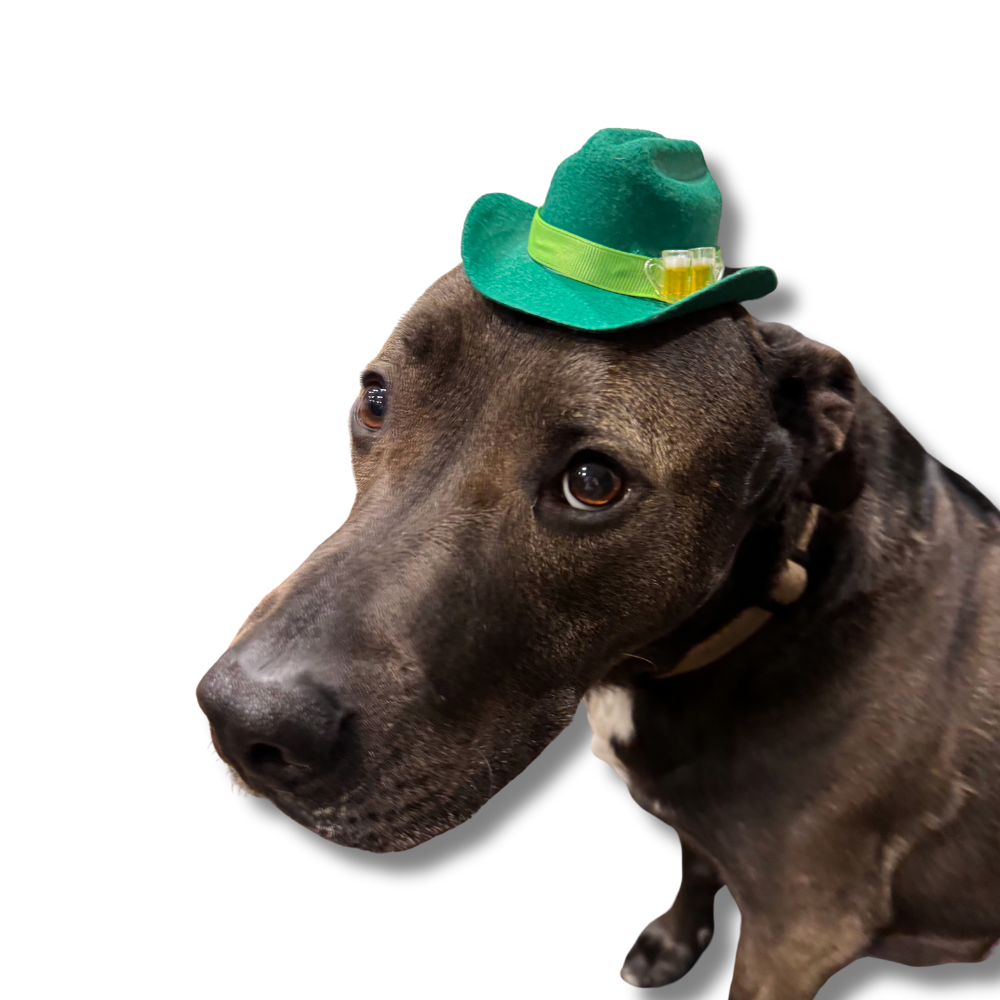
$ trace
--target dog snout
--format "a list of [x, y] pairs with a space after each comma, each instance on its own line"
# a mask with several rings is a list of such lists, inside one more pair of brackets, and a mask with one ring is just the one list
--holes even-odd
[[213, 741], [220, 755], [252, 786], [261, 790], [294, 788], [307, 780], [325, 777], [336, 765], [342, 749], [347, 711], [334, 691], [313, 681], [306, 673], [293, 670], [272, 671], [268, 676], [253, 676], [237, 658], [225, 656], [203, 678], [197, 688], [198, 703], [210, 721]]

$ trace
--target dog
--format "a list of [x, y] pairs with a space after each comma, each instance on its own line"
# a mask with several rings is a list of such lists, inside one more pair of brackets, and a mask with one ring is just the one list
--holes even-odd
[[832, 973], [866, 954], [915, 965], [983, 960], [1000, 935], [1000, 512], [969, 483], [934, 460], [862, 385], [845, 357], [781, 324], [756, 321], [740, 304], [728, 304], [613, 334], [572, 332], [499, 305], [475, 291], [460, 266], [428, 288], [366, 372], [350, 418], [357, 497], [347, 522], [256, 608], [196, 691], [219, 754], [245, 786], [326, 839], [371, 851], [404, 851], [462, 823], [539, 754], [586, 699], [596, 754], [617, 769], [637, 803], [679, 831], [684, 877], [674, 906], [644, 930], [624, 962], [623, 978], [640, 987], [674, 982], [692, 967], [713, 935], [713, 896], [728, 885], [743, 917], [731, 996], [737, 1000], [810, 1000]]

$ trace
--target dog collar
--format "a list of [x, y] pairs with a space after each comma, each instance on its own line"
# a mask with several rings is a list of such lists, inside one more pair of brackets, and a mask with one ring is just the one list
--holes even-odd
[[692, 647], [672, 669], [656, 675], [660, 679], [675, 676], [697, 670], [718, 660], [755, 634], [774, 616], [775, 609], [792, 604], [804, 594], [808, 584], [808, 573], [804, 564], [807, 550], [817, 525], [819, 506], [811, 503], [808, 510], [806, 523], [797, 541], [795, 550], [784, 564], [768, 594], [770, 607], [757, 606], [746, 609], [705, 640]]

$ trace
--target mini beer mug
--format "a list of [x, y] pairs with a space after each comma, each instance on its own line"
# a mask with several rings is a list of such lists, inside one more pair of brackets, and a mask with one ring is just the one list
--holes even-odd
[[715, 274], [717, 249], [713, 246], [695, 248], [689, 251], [691, 258], [691, 293], [695, 292], [712, 284], [717, 280]]
[[720, 250], [713, 246], [681, 250], [663, 250], [660, 258], [651, 258], [646, 261], [644, 269], [646, 276], [659, 296], [669, 303], [673, 303], [720, 280], [725, 271]]
[[664, 250], [661, 255], [664, 277], [662, 296], [667, 302], [675, 302], [691, 293], [692, 289], [691, 280], [692, 276], [691, 269], [692, 260], [689, 250]]

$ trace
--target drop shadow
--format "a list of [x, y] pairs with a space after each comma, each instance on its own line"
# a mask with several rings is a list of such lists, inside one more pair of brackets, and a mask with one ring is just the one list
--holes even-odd
[[1000, 984], [1000, 951], [994, 951], [991, 957], [982, 963], [966, 964], [954, 964], [917, 968], [874, 958], [863, 958], [837, 973], [819, 992], [817, 1000], [846, 1000], [868, 985], [878, 982], [891, 982], [897, 986], [911, 985], [915, 988], [932, 986], [944, 988], [973, 984]]
[[862, 385], [877, 398], [881, 399], [881, 392], [877, 377], [873, 377], [871, 372], [860, 369], [855, 365], [855, 370]]
[[798, 296], [794, 289], [787, 287], [780, 287], [773, 292], [761, 299], [752, 301], [744, 304], [755, 318], [765, 322], [776, 321], [781, 322], [788, 318], [798, 304]]
[[[719, 245], [722, 249], [724, 258], [728, 266], [746, 266], [743, 256], [744, 216], [739, 204], [733, 201], [729, 196], [724, 194], [722, 211], [719, 230]], [[707, 165], [720, 191], [724, 192], [732, 190], [726, 179], [726, 168], [714, 162]]]
[[[719, 245], [722, 249], [727, 266], [742, 267], [754, 265], [762, 262], [747, 260], [744, 251], [745, 218], [740, 204], [724, 193], [719, 232]], [[749, 311], [757, 318], [763, 321], [779, 321], [791, 314], [797, 305], [797, 294], [793, 288], [780, 285], [777, 290], [758, 300], [754, 300]], [[727, 168], [713, 161], [707, 165], [721, 192], [731, 191], [732, 187], [726, 181]]]
[[524, 771], [497, 793], [475, 814], [457, 827], [407, 851], [394, 853], [377, 854], [336, 844], [324, 839], [287, 817], [265, 798], [248, 798], [247, 803], [262, 819], [287, 824], [290, 835], [300, 838], [307, 847], [327, 854], [334, 851], [337, 862], [363, 868], [397, 872], [420, 871], [439, 865], [481, 845], [513, 818], [558, 777], [575, 755], [585, 752], [591, 738], [585, 708], [581, 703], [572, 722]]

